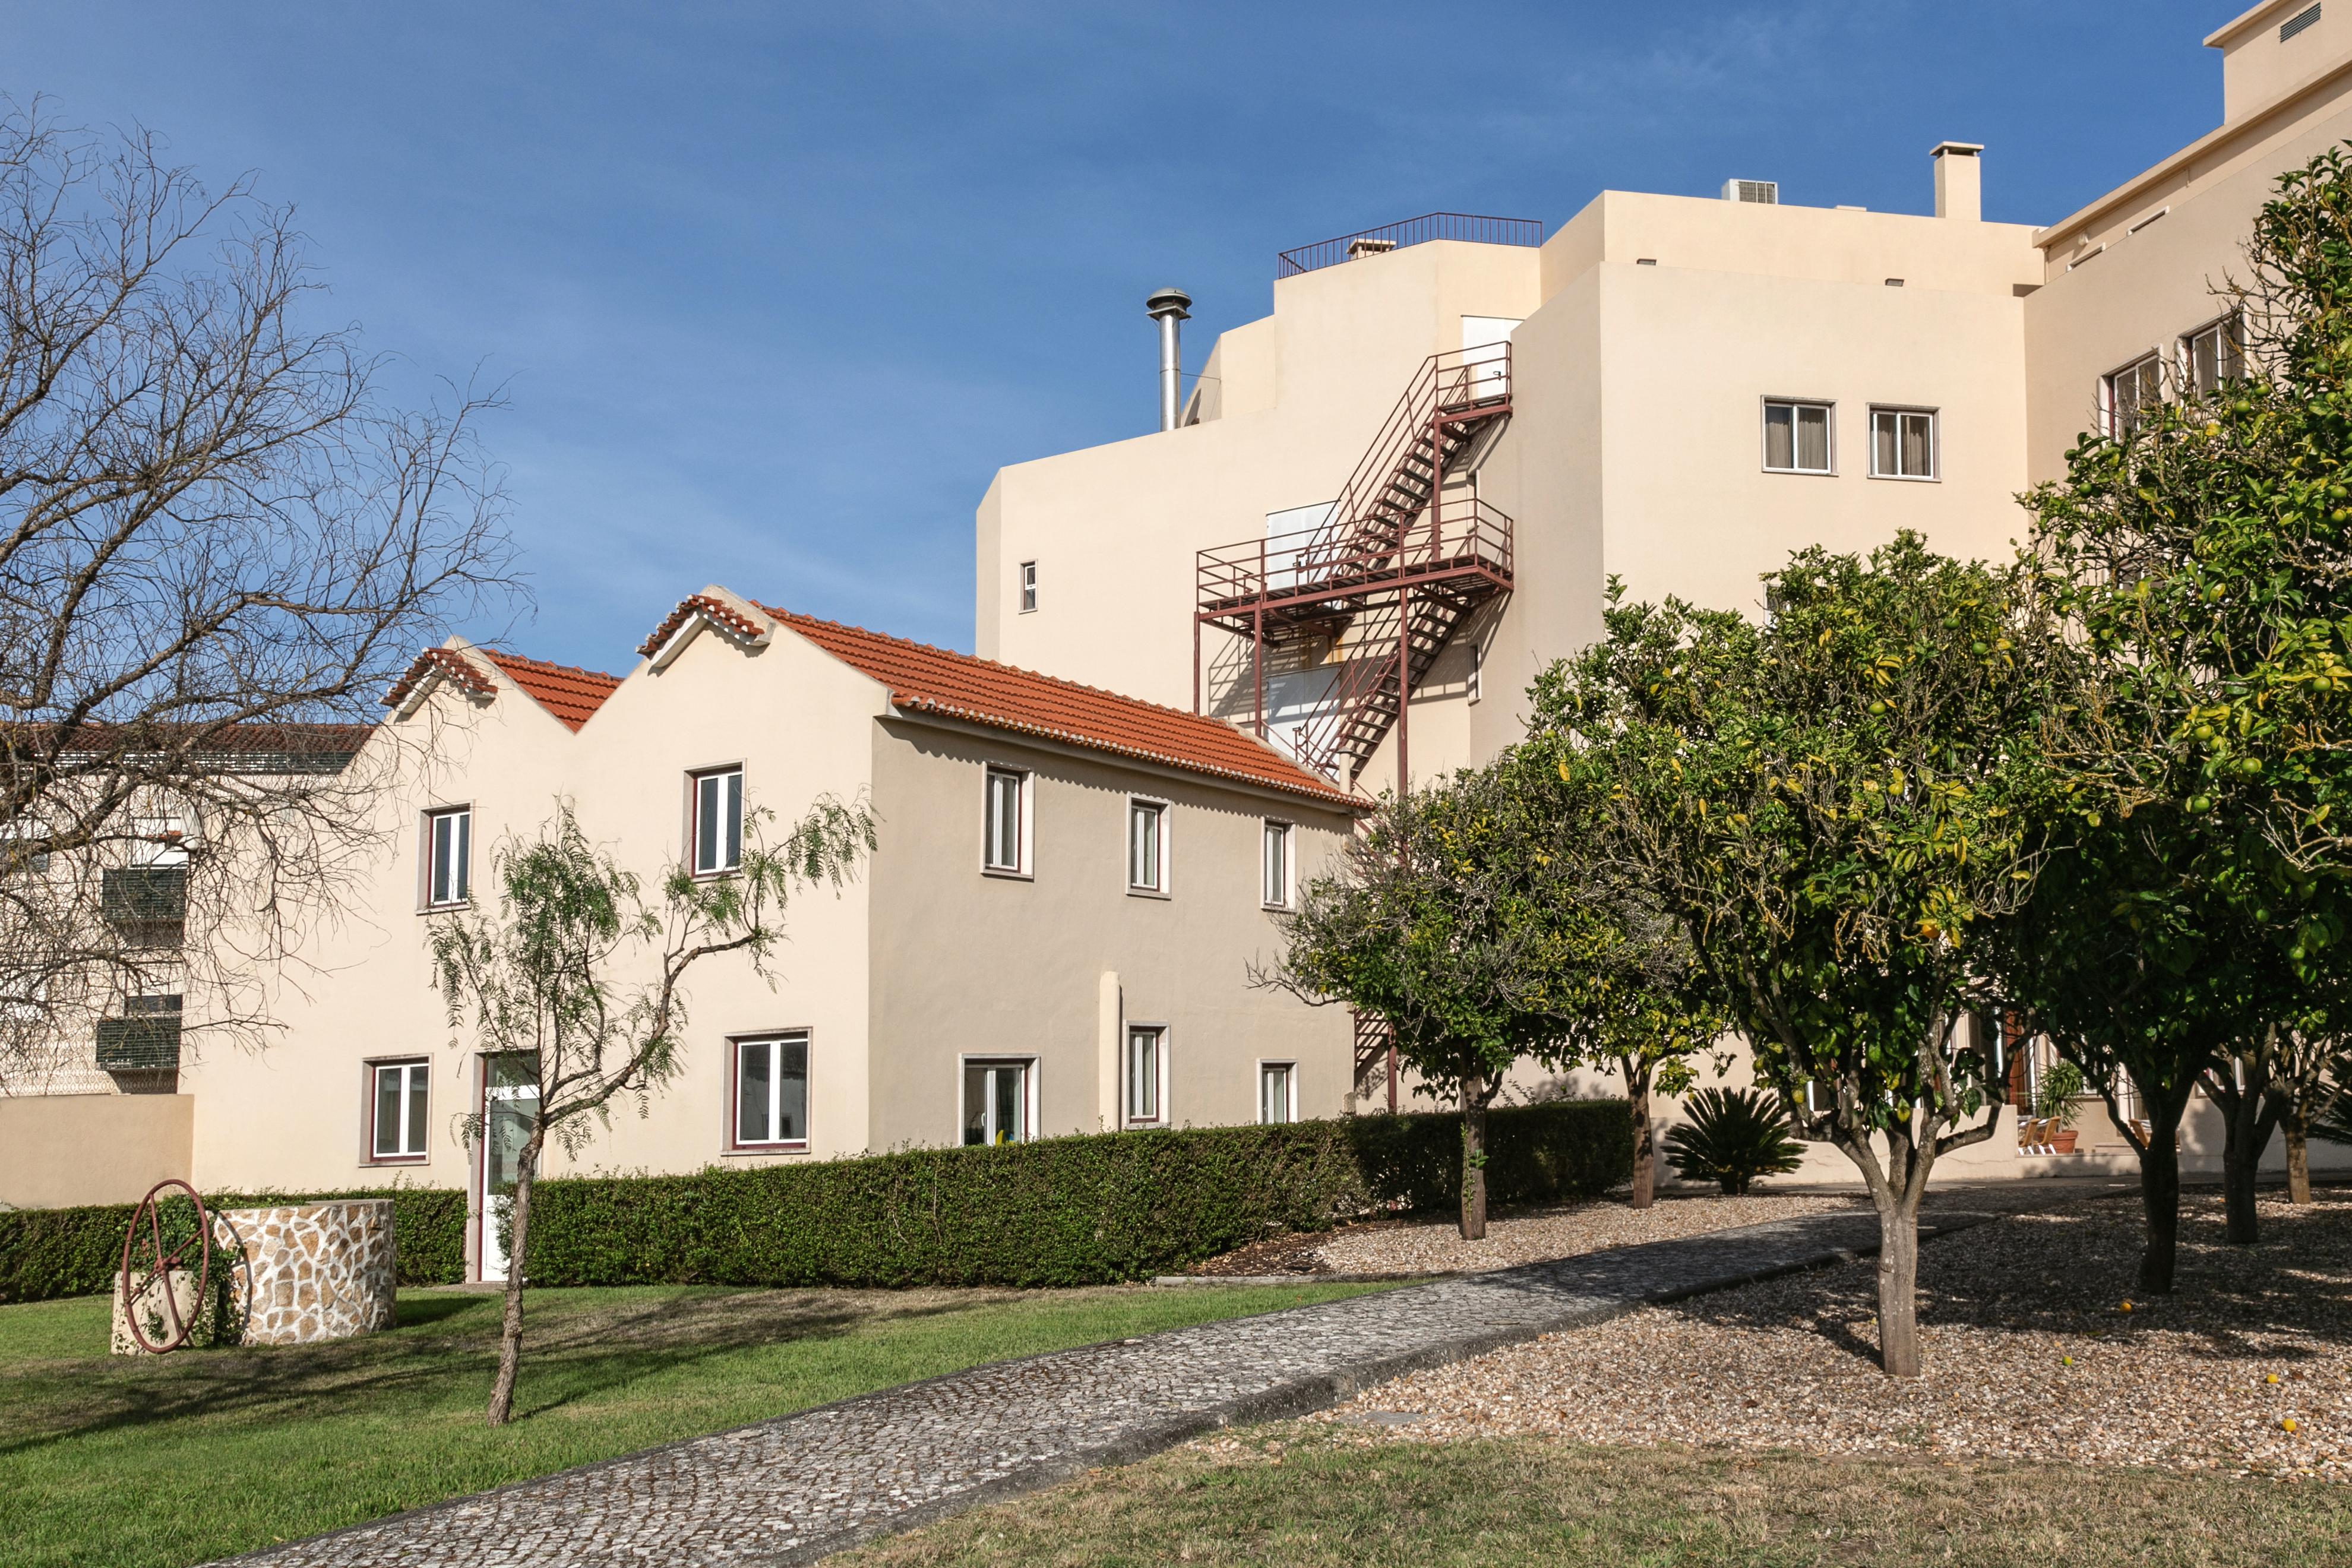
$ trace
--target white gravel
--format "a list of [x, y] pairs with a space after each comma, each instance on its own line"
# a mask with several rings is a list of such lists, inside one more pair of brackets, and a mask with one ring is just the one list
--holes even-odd
[[1314, 1251], [1315, 1268], [1333, 1272], [1422, 1274], [1454, 1271], [1482, 1271], [1852, 1207], [1863, 1200], [1843, 1195], [1784, 1195], [1752, 1194], [1742, 1196], [1708, 1195], [1660, 1197], [1649, 1210], [1635, 1211], [1620, 1196], [1522, 1213], [1508, 1218], [1490, 1219], [1486, 1238], [1465, 1242], [1453, 1221], [1345, 1231]]
[[1867, 1260], [1651, 1310], [1388, 1384], [1319, 1418], [1366, 1423], [1386, 1441], [1536, 1434], [1596, 1443], [2060, 1460], [2352, 1480], [2352, 1193], [2333, 1192], [2303, 1210], [2267, 1197], [2261, 1205], [2264, 1241], [2251, 1249], [2223, 1245], [2218, 1195], [2186, 1199], [2177, 1294], [2148, 1301], [2133, 1289], [2141, 1236], [2137, 1201], [2102, 1201], [1999, 1220], [1922, 1247], [1923, 1379], [1890, 1380], [1875, 1367], [1874, 1265]]

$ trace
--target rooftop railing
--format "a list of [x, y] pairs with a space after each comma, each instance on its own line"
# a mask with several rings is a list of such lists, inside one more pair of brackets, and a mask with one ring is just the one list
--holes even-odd
[[1441, 212], [1430, 214], [1342, 236], [1278, 253], [1277, 279], [1287, 278], [1370, 255], [1436, 240], [1446, 240], [1534, 247], [1544, 243], [1544, 226], [1540, 220]]

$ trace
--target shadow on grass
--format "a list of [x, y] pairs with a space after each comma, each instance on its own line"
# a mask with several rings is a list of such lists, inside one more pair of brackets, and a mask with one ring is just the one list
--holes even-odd
[[[495, 1363], [500, 1297], [408, 1298], [400, 1303], [400, 1323], [391, 1331], [328, 1344], [179, 1352], [166, 1358], [51, 1362], [28, 1373], [0, 1379], [0, 1411], [12, 1433], [0, 1438], [0, 1456], [28, 1452], [84, 1436], [202, 1418], [289, 1421], [486, 1394]], [[899, 1297], [880, 1308], [841, 1293], [738, 1291], [679, 1292], [626, 1303], [527, 1302], [520, 1413], [525, 1417], [593, 1398], [625, 1384], [761, 1345], [841, 1338], [870, 1324], [919, 1321], [971, 1310], [974, 1301]]]

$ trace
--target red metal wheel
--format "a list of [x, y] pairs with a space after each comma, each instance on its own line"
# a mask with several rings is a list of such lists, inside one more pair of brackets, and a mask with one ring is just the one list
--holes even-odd
[[[200, 1195], [188, 1183], [168, 1178], [155, 1184], [136, 1207], [125, 1240], [117, 1289], [131, 1337], [142, 1350], [163, 1354], [184, 1346], [194, 1331], [208, 1295], [211, 1219]], [[195, 1213], [194, 1232], [167, 1248], [162, 1217], [163, 1205], [171, 1202], [171, 1188], [184, 1194]], [[169, 1328], [159, 1342], [149, 1339], [134, 1291], [133, 1279], [142, 1275], [161, 1295], [163, 1318]], [[193, 1247], [196, 1263], [195, 1313], [184, 1321], [169, 1279]]]

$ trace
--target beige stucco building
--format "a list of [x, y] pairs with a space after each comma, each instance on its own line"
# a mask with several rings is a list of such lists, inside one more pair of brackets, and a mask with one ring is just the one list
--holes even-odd
[[[1719, 199], [1603, 191], [1564, 225], [1433, 215], [1284, 253], [1268, 315], [1220, 335], [1172, 428], [1001, 469], [977, 510], [976, 628], [982, 654], [1057, 673], [1103, 672], [1124, 689], [1240, 722], [1366, 795], [1490, 757], [1519, 735], [1532, 676], [1595, 637], [1612, 578], [1631, 595], [1762, 611], [1759, 576], [1803, 544], [1864, 550], [1909, 527], [1956, 556], [2003, 557], [2025, 529], [2018, 492], [2062, 473], [2080, 432], [2232, 361], [2219, 287], [2276, 174], [2352, 136], [2352, 11], [2281, 0], [2250, 9], [2204, 41], [2222, 54], [2222, 125], [2047, 228], [1982, 221], [1983, 148], [1950, 141], [1925, 152], [1921, 215], [1781, 205], [1769, 182], [1728, 179]], [[1990, 1171], [2067, 1170], [2000, 1139], [1968, 1160]], [[2082, 1142], [2100, 1163], [2128, 1163], [2105, 1111], [2084, 1105]], [[2219, 1124], [2201, 1108], [2187, 1131], [2191, 1165], [2218, 1161]], [[1843, 1160], [1817, 1151], [1811, 1174], [1843, 1174]]]

